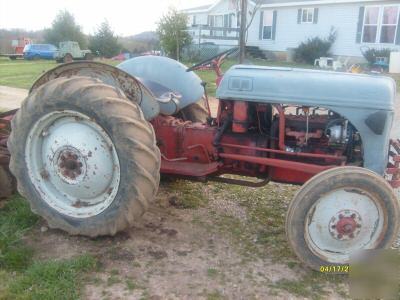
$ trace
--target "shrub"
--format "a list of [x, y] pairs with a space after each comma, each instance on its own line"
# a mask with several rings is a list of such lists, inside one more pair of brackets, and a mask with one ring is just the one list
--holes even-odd
[[337, 36], [336, 31], [332, 29], [328, 37], [323, 39], [324, 38], [316, 37], [310, 38], [306, 41], [301, 43], [295, 50], [295, 61], [304, 63], [314, 64], [315, 59], [322, 57], [330, 56], [329, 50], [330, 52], [331, 47], [335, 41]]
[[387, 59], [387, 61], [389, 61], [391, 49], [387, 48], [377, 49], [371, 48], [365, 49], [367, 50], [362, 49], [362, 53], [364, 57], [368, 62], [371, 66], [372, 65], [375, 63], [376, 63], [376, 58], [378, 57], [382, 57]]

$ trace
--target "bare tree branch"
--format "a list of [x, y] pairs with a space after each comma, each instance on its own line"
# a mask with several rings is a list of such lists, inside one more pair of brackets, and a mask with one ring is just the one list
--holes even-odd
[[262, 0], [253, 0], [254, 3], [255, 1], [255, 5], [252, 11], [250, 11], [251, 17], [246, 27], [246, 43], [248, 39], [248, 32], [250, 27], [254, 20], [255, 16], [257, 12], [260, 8], [262, 3]]

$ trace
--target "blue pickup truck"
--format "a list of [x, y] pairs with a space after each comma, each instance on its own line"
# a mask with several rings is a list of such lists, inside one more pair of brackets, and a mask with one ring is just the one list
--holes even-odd
[[24, 57], [24, 59], [32, 60], [33, 59], [54, 59], [55, 51], [56, 53], [57, 49], [54, 45], [48, 44], [28, 44], [30, 45], [26, 45], [23, 51]]

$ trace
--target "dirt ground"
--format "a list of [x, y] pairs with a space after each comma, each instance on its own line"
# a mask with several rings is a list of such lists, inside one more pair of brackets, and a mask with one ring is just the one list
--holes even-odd
[[[60, 259], [69, 258], [84, 253], [90, 253], [101, 261], [101, 270], [90, 278], [84, 292], [84, 299], [265, 299], [304, 299], [280, 288], [281, 281], [294, 282], [300, 281], [311, 272], [298, 264], [291, 265], [292, 257], [280, 259], [268, 245], [262, 244], [256, 245], [256, 235], [249, 241], [244, 228], [225, 219], [236, 220], [246, 226], [247, 210], [227, 194], [220, 198], [220, 193], [214, 193], [207, 184], [199, 189], [210, 200], [206, 206], [193, 209], [180, 209], [170, 205], [179, 197], [186, 197], [174, 191], [168, 182], [163, 182], [155, 203], [141, 221], [137, 222], [134, 227], [113, 237], [94, 239], [79, 237], [72, 237], [58, 230], [43, 231], [40, 225], [25, 239], [38, 255], [36, 259]], [[342, 299], [342, 295], [336, 292], [346, 290], [346, 285], [337, 286], [323, 282], [325, 296], [330, 299]], [[282, 186], [273, 184], [267, 189], [282, 190]], [[250, 244], [254, 243], [257, 248], [246, 249]], [[230, 231], [238, 231], [238, 236], [232, 235]], [[315, 298], [315, 294], [306, 292], [308, 296]], [[296, 188], [286, 186], [292, 193]], [[199, 183], [190, 188], [198, 189]], [[282, 201], [289, 202], [289, 196]], [[300, 288], [309, 289], [308, 285]], [[265, 251], [264, 255], [258, 251]]]
[[[134, 227], [113, 237], [94, 239], [69, 236], [62, 231], [48, 229], [44, 220], [25, 237], [25, 242], [34, 248], [38, 260], [70, 258], [85, 253], [93, 254], [101, 263], [99, 270], [88, 277], [83, 299], [251, 299], [306, 299], [310, 298], [341, 299], [347, 296], [347, 284], [314, 277], [314, 273], [301, 265], [293, 255], [284, 240], [284, 212], [297, 187], [277, 184], [271, 184], [257, 191], [248, 188], [237, 194], [237, 189], [218, 184], [205, 184], [163, 181], [161, 185], [156, 201], [142, 219], [136, 223]], [[13, 109], [25, 95], [24, 90], [0, 87], [0, 107]], [[194, 194], [206, 201], [191, 208], [183, 208], [176, 205], [182, 198], [189, 199]], [[264, 195], [270, 196], [271, 204], [264, 203], [257, 200]], [[266, 211], [266, 217], [256, 212], [263, 209]], [[276, 206], [280, 206], [276, 213], [270, 213]], [[214, 111], [217, 103], [212, 100], [212, 107]], [[253, 202], [260, 206], [253, 206]]]
[[28, 91], [24, 89], [8, 87], [6, 86], [0, 86], [0, 111], [5, 111], [15, 109], [20, 107], [20, 105], [27, 95]]

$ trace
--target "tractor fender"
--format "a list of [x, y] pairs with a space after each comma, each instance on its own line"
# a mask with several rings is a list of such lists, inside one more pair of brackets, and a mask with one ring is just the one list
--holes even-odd
[[160, 112], [160, 103], [164, 105], [150, 90], [135, 77], [116, 67], [102, 63], [96, 62], [74, 62], [60, 65], [48, 71], [38, 78], [32, 86], [28, 94], [30, 94], [44, 84], [50, 81], [61, 77], [84, 76], [98, 79], [106, 84], [113, 86], [122, 90], [128, 99], [140, 105], [146, 120], [151, 120], [157, 116]]
[[140, 56], [124, 61], [116, 67], [137, 78], [142, 78], [148, 81], [154, 82], [167, 88], [180, 96], [177, 109], [172, 102], [161, 109], [162, 113], [169, 115], [174, 114], [175, 110], [179, 110], [197, 102], [203, 97], [204, 89], [202, 85], [202, 81], [198, 75], [192, 71], [188, 72], [186, 66], [175, 60], [166, 57], [158, 56]]

